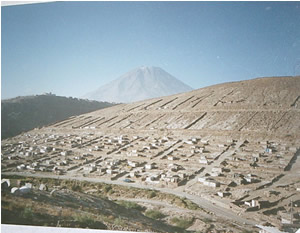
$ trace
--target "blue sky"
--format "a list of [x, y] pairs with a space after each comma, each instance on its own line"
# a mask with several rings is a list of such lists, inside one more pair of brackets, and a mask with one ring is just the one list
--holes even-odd
[[45, 92], [51, 92], [58, 95], [79, 97], [117, 78], [130, 70], [143, 65], [160, 67], [195, 89], [223, 82], [235, 81], [267, 76], [281, 76], [300, 75], [300, 2], [53, 2], [51, 3], [35, 4], [1, 7], [1, 25], [2, 29], [1, 62], [2, 70], [1, 79], [1, 95], [2, 99], [23, 95], [38, 94]]

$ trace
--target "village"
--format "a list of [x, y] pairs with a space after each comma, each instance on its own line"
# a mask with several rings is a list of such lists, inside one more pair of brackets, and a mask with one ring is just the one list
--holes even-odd
[[[72, 177], [88, 177], [121, 182], [125, 184], [134, 183], [156, 188], [170, 188], [207, 199], [237, 213], [245, 212], [258, 217], [261, 222], [268, 221], [277, 226], [284, 224], [299, 224], [299, 204], [300, 185], [296, 178], [289, 179], [289, 183], [281, 184], [280, 180], [284, 178], [297, 157], [298, 147], [277, 141], [259, 141], [208, 136], [200, 137], [146, 135], [139, 135], [125, 134], [121, 135], [98, 133], [82, 132], [78, 134], [69, 134], [55, 133], [51, 130], [41, 134], [34, 131], [20, 135], [9, 142], [2, 143], [2, 173], [9, 172], [61, 175], [66, 175]], [[296, 214], [291, 218], [290, 209]], [[292, 198], [297, 203], [292, 206], [291, 202]]]

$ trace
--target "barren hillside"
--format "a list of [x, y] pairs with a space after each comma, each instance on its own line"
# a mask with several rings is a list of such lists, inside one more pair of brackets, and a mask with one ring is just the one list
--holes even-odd
[[151, 99], [130, 104], [119, 105], [114, 107], [75, 117], [59, 123], [50, 127], [75, 129], [84, 128], [93, 128], [101, 130], [121, 129], [144, 130], [148, 130], [157, 129], [161, 130], [168, 129], [174, 129], [178, 130], [182, 129], [208, 131], [228, 131], [270, 133], [290, 134], [292, 135], [300, 133], [300, 76], [296, 77], [287, 77], [261, 78], [245, 81], [221, 84], [203, 88], [186, 93], [160, 98]]

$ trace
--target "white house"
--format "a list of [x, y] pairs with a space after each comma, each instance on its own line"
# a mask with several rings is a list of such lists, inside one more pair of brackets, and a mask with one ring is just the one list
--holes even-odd
[[200, 160], [199, 158], [199, 163], [202, 164], [208, 164], [208, 160], [205, 158], [201, 158]]
[[128, 161], [128, 165], [132, 167], [136, 167], [140, 164], [138, 162]]
[[152, 164], [146, 164], [145, 166], [145, 170], [146, 169], [150, 170], [154, 168], [154, 165]]

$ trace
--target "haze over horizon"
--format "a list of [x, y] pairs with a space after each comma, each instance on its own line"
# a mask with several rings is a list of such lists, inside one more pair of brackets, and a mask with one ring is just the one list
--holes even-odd
[[144, 65], [160, 67], [188, 85], [195, 89], [219, 83], [271, 76], [291, 76], [300, 75], [300, 2], [294, 2], [52, 2], [50, 3], [10, 6], [1, 7], [2, 45], [2, 83], [1, 98], [5, 99], [20, 96], [51, 92], [58, 95], [78, 97], [116, 79], [128, 71]]

